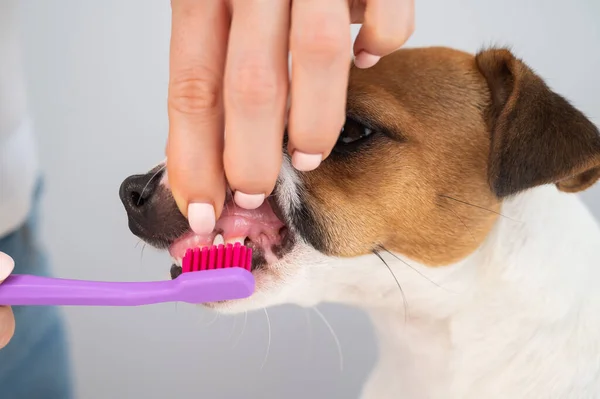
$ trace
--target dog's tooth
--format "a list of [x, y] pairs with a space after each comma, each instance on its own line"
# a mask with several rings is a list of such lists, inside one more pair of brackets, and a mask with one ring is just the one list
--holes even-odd
[[225, 240], [225, 244], [230, 244], [234, 245], [235, 243], [239, 243], [243, 245], [246, 237], [232, 237]]
[[225, 241], [224, 240], [223, 236], [221, 234], [217, 234], [214, 238], [213, 243], [213, 245], [217, 245], [224, 244]]

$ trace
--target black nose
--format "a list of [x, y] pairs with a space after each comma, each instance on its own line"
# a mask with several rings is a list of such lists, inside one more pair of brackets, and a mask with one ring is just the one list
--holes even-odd
[[160, 178], [151, 174], [146, 174], [144, 175], [134, 175], [125, 179], [121, 185], [119, 191], [120, 198], [129, 216], [143, 214], [150, 207], [152, 207], [152, 199], [157, 189]]
[[129, 228], [133, 234], [150, 244], [158, 248], [165, 248], [174, 240], [190, 229], [187, 220], [179, 211], [169, 189], [160, 183], [165, 170], [153, 170], [146, 174], [130, 176], [124, 180], [120, 187], [119, 194], [128, 216]]
[[141, 238], [148, 238], [153, 235], [157, 225], [156, 220], [159, 212], [160, 202], [158, 193], [160, 185], [161, 175], [154, 173], [130, 176], [124, 180], [119, 189], [119, 194], [128, 216], [130, 229], [132, 233]]

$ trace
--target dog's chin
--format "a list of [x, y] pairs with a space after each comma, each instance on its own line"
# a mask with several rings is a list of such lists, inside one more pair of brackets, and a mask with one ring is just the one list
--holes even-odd
[[251, 270], [256, 280], [256, 289], [254, 294], [247, 299], [206, 303], [201, 305], [217, 310], [234, 312], [249, 310], [253, 307], [251, 303], [256, 301], [257, 297], [265, 297], [266, 291], [282, 283], [282, 277], [279, 271], [281, 263], [286, 263], [286, 258], [293, 250], [296, 245], [297, 240], [291, 229], [276, 215], [281, 215], [275, 203], [266, 201], [260, 208], [253, 210], [245, 210], [238, 207], [231, 200], [225, 204], [222, 215], [217, 221], [215, 228], [209, 235], [199, 235], [189, 230], [176, 239], [170, 244], [168, 249], [173, 261], [170, 271], [172, 280], [182, 274], [182, 260], [188, 248], [192, 248], [231, 243], [241, 243], [253, 250], [252, 265]]

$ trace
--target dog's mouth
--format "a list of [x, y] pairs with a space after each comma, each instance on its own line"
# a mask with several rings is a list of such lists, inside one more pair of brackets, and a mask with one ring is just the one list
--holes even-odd
[[177, 278], [182, 272], [181, 267], [182, 259], [187, 249], [221, 244], [240, 243], [253, 249], [252, 272], [269, 264], [277, 261], [289, 251], [293, 244], [293, 238], [288, 228], [277, 214], [281, 214], [274, 200], [266, 201], [258, 208], [254, 210], [248, 210], [240, 208], [230, 199], [228, 199], [212, 233], [205, 235], [198, 235], [190, 230], [175, 240], [169, 247], [169, 252], [175, 263], [171, 267], [171, 278]]

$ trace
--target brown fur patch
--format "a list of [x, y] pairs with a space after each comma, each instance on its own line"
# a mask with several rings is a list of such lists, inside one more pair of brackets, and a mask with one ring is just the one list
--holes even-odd
[[[474, 55], [446, 48], [402, 49], [382, 59], [375, 67], [364, 70], [351, 67], [347, 108], [350, 124], [346, 125], [354, 138], [368, 137], [351, 144], [342, 141], [317, 170], [300, 174], [303, 186], [300, 191], [301, 201], [290, 210], [291, 228], [317, 249], [329, 255], [349, 257], [367, 254], [381, 246], [430, 266], [446, 265], [464, 258], [481, 245], [496, 221], [504, 198], [539, 185], [553, 183], [562, 191], [575, 192], [588, 188], [600, 178], [600, 136], [596, 127], [562, 97], [551, 91], [536, 74], [507, 50], [487, 50]], [[133, 199], [130, 192], [153, 192], [158, 180], [151, 174], [126, 178], [121, 188], [121, 198], [128, 211], [132, 231], [157, 247], [165, 247], [188, 229], [187, 221], [179, 212], [170, 193]], [[364, 134], [362, 124], [378, 134]], [[273, 249], [280, 256], [290, 247]], [[142, 203], [154, 203], [155, 207], [142, 207]], [[268, 200], [275, 205], [276, 197]]]
[[[475, 250], [486, 237], [497, 219], [503, 194], [517, 192], [541, 183], [555, 182], [578, 172], [577, 177], [557, 184], [564, 190], [581, 188], [599, 177], [599, 169], [589, 170], [597, 162], [584, 151], [590, 150], [593, 156], [600, 157], [600, 146], [595, 150], [593, 132], [578, 134], [584, 146], [577, 147], [551, 165], [546, 162], [562, 146], [569, 145], [557, 135], [544, 137], [552, 143], [543, 150], [531, 147], [539, 143], [526, 132], [537, 122], [524, 99], [556, 96], [531, 71], [520, 64], [498, 63], [511, 53], [481, 53], [478, 58], [470, 54], [445, 48], [403, 49], [383, 59], [375, 67], [365, 70], [351, 68], [348, 98], [348, 116], [376, 130], [383, 131], [358, 150], [348, 154], [333, 154], [316, 170], [302, 175], [305, 191], [305, 202], [324, 241], [322, 250], [330, 255], [353, 256], [369, 253], [379, 245], [428, 265], [446, 265], [460, 260]], [[570, 131], [574, 135], [591, 124], [567, 103], [555, 102], [548, 122], [571, 122]], [[501, 122], [508, 109], [518, 111], [516, 130], [507, 129], [509, 122]], [[522, 165], [538, 167], [545, 175], [544, 179], [528, 179]], [[510, 176], [509, 183], [498, 185], [498, 176]], [[563, 131], [564, 125], [558, 125], [556, 132]], [[534, 151], [547, 151], [538, 156]], [[494, 140], [490, 140], [494, 128]]]

